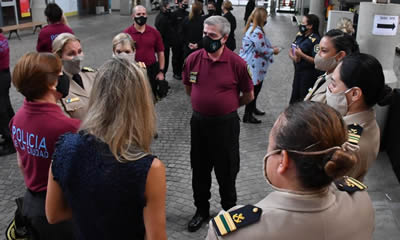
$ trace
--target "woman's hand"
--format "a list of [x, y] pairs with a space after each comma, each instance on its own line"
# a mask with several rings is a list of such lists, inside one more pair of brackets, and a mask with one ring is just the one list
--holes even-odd
[[192, 50], [194, 50], [198, 48], [198, 44], [196, 43], [192, 44], [194, 43], [189, 43], [189, 46], [188, 47]]
[[276, 55], [280, 53], [281, 49], [280, 47], [274, 47], [273, 50], [273, 54]]
[[295, 56], [301, 59], [302, 58], [304, 58], [304, 54], [305, 55], [302, 51], [300, 47], [299, 49], [298, 45], [295, 50]]
[[300, 58], [294, 55], [293, 54], [292, 49], [291, 48], [288, 52], [289, 57], [296, 63], [298, 63], [300, 60]]

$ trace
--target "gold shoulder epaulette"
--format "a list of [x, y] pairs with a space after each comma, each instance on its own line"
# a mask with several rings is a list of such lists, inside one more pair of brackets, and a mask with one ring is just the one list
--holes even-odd
[[82, 72], [94, 72], [96, 71], [92, 68], [88, 67], [83, 67], [82, 70]]
[[254, 223], [258, 222], [261, 217], [262, 209], [255, 206], [249, 205], [245, 206], [235, 210], [218, 215], [212, 219], [212, 223], [218, 236], [223, 236], [235, 231], [240, 228], [247, 226]]
[[296, 36], [302, 36], [302, 33], [301, 32], [297, 32]]
[[355, 179], [351, 177], [345, 176], [335, 181], [335, 184], [337, 188], [341, 191], [345, 191], [349, 193], [353, 193], [357, 191], [362, 191], [368, 188], [367, 187], [367, 186], [361, 182], [356, 179]]
[[356, 124], [350, 124], [352, 125], [348, 125], [348, 142], [353, 144], [358, 145], [358, 144], [360, 140], [363, 129], [360, 125]]

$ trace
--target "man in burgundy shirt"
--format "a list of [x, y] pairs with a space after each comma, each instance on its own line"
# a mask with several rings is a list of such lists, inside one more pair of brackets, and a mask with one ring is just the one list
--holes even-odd
[[0, 28], [0, 133], [2, 140], [0, 140], [0, 156], [2, 156], [10, 154], [15, 153], [15, 147], [14, 149], [8, 126], [8, 124], [14, 115], [14, 111], [11, 105], [9, 94], [9, 90], [11, 85], [11, 76], [9, 68], [9, 63], [10, 61], [8, 40], [4, 36]]
[[124, 33], [128, 33], [132, 38], [135, 42], [136, 49], [135, 58], [137, 62], [145, 62], [150, 83], [155, 97], [158, 95], [156, 91], [158, 84], [157, 80], [165, 80], [164, 72], [168, 69], [164, 69], [165, 63], [164, 47], [162, 39], [160, 33], [154, 28], [146, 24], [147, 18], [147, 14], [146, 10], [143, 6], [139, 5], [134, 8], [132, 16], [134, 20], [134, 24], [124, 30]]
[[39, 52], [52, 52], [52, 42], [59, 34], [64, 33], [69, 33], [74, 34], [71, 28], [64, 24], [63, 19], [63, 13], [61, 8], [57, 4], [53, 3], [49, 3], [46, 8], [44, 12], [47, 18], [49, 24], [42, 29], [39, 34], [36, 49]]
[[194, 203], [197, 209], [195, 214], [188, 224], [188, 230], [192, 232], [198, 230], [204, 221], [208, 219], [210, 206], [209, 202], [211, 182], [211, 172], [213, 168], [218, 182], [222, 208], [227, 210], [236, 205], [236, 192], [235, 183], [240, 161], [239, 152], [239, 136], [240, 126], [237, 108], [248, 103], [254, 98], [252, 81], [247, 69], [247, 65], [240, 57], [225, 46], [230, 30], [230, 24], [223, 16], [211, 16], [204, 21], [203, 44], [204, 48], [189, 55], [184, 67], [183, 78], [187, 94], [191, 97], [193, 112], [191, 120], [191, 150], [192, 184], [194, 195]]

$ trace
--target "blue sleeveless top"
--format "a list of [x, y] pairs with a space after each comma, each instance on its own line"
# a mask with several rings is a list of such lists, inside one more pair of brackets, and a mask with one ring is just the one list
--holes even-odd
[[144, 239], [145, 231], [143, 216], [143, 210], [146, 204], [144, 195], [147, 175], [155, 156], [148, 155], [137, 160], [124, 163], [118, 162], [112, 154], [107, 144], [101, 141], [94, 136], [81, 131], [76, 134], [65, 134], [59, 138], [53, 158], [52, 171], [54, 178], [60, 185], [67, 201], [72, 210], [77, 239], [94, 239], [98, 240], [105, 239]]

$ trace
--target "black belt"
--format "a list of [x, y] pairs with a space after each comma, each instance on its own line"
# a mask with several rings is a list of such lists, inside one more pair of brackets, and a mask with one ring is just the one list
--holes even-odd
[[196, 119], [203, 120], [225, 120], [233, 118], [237, 116], [237, 111], [234, 111], [230, 113], [223, 115], [214, 115], [216, 116], [205, 115], [196, 111], [193, 110], [193, 112], [192, 116], [196, 118]]

